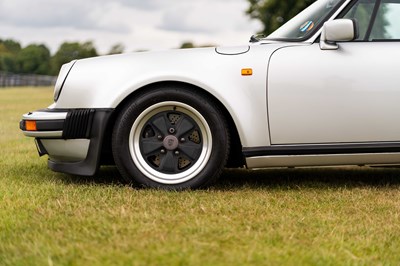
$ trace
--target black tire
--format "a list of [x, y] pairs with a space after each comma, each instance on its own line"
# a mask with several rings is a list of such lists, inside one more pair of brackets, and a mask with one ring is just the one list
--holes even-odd
[[112, 141], [112, 149], [115, 162], [123, 178], [130, 183], [152, 188], [159, 188], [172, 190], [193, 189], [204, 187], [215, 181], [220, 175], [226, 163], [229, 152], [230, 138], [227, 124], [221, 111], [213, 99], [191, 87], [181, 87], [169, 85], [155, 87], [137, 95], [127, 103], [118, 116], [113, 132]]

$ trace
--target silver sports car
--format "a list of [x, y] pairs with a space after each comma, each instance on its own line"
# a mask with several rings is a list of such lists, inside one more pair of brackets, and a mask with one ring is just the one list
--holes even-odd
[[54, 103], [49, 107], [23, 115], [20, 127], [26, 136], [34, 137], [40, 155], [49, 155], [48, 166], [55, 171], [79, 175], [94, 175], [102, 164], [115, 164], [124, 178], [129, 182], [147, 187], [178, 189], [204, 187], [217, 179], [224, 167], [245, 167], [250, 168], [355, 165], [400, 165], [400, 123], [396, 122], [400, 113], [400, 0], [319, 0], [267, 37], [253, 36], [249, 44], [237, 47], [223, 47], [114, 55], [74, 61], [64, 65], [60, 72], [54, 92]]

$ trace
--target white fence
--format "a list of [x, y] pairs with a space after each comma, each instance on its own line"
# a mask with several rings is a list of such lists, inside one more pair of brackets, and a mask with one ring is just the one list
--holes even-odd
[[29, 74], [15, 74], [7, 72], [4, 72], [0, 71], [0, 87], [5, 87], [26, 86], [54, 86], [57, 78], [58, 77], [41, 75]]

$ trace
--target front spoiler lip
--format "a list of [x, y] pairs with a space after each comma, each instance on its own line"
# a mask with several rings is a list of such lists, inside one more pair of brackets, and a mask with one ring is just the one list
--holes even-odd
[[[79, 140], [87, 140], [89, 144], [86, 158], [80, 161], [53, 161], [50, 157], [47, 164], [53, 171], [84, 176], [93, 176], [99, 168], [101, 159], [103, 143], [106, 133], [106, 127], [113, 123], [109, 122], [114, 112], [114, 109], [101, 108], [97, 109], [52, 109], [38, 110], [34, 112], [25, 114], [22, 118], [22, 121], [35, 120], [47, 124], [48, 121], [63, 120], [64, 124], [61, 130], [61, 137], [49, 137], [43, 135], [50, 134], [60, 135], [60, 132], [52, 131], [36, 131], [37, 135], [32, 137], [36, 138], [39, 155], [44, 155], [52, 152], [43, 146], [43, 142], [47, 140], [49, 142], [65, 140], [65, 142]], [[29, 131], [23, 130], [25, 135], [34, 133], [34, 131]]]

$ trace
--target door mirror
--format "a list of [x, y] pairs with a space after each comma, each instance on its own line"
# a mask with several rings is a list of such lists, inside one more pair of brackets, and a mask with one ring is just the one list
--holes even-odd
[[321, 35], [320, 42], [320, 48], [323, 50], [335, 50], [339, 48], [336, 42], [342, 42], [355, 40], [358, 36], [358, 33], [356, 20], [350, 19], [338, 19], [330, 21], [324, 23]]

